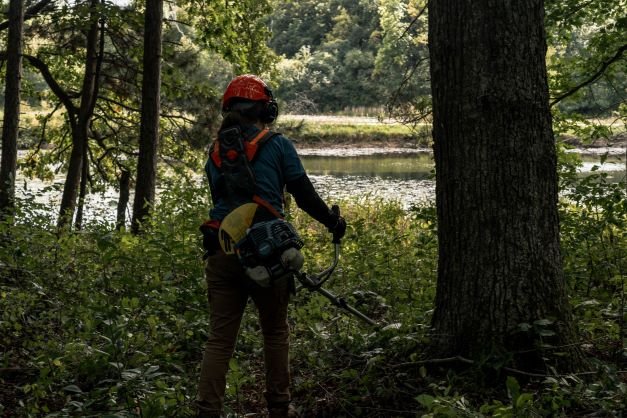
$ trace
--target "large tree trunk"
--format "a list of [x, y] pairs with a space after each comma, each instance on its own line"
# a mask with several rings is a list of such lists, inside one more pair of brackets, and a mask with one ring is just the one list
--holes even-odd
[[134, 234], [139, 232], [141, 224], [148, 218], [155, 196], [158, 145], [159, 141], [159, 124], [160, 102], [162, 32], [163, 8], [163, 0], [147, 0], [145, 14], [142, 95], [139, 152], [131, 229]]
[[17, 164], [17, 141], [19, 132], [20, 110], [20, 98], [22, 67], [22, 50], [24, 9], [22, 0], [11, 0], [9, 6], [9, 29], [7, 45], [7, 61], [3, 127], [2, 132], [2, 153], [0, 167], [0, 214], [9, 214], [14, 210], [15, 188], [15, 180]]
[[[433, 326], [436, 334], [435, 347], [443, 354], [456, 354], [477, 358], [487, 354], [532, 350], [535, 361], [541, 356], [535, 351], [543, 333], [546, 342], [556, 345], [567, 345], [576, 342], [561, 264], [557, 202], [556, 154], [550, 115], [545, 59], [546, 49], [543, 0], [520, 0], [515, 2], [500, 0], [432, 0], [429, 4], [429, 40], [433, 105], [433, 126], [439, 249], [438, 280]], [[562, 349], [572, 354], [570, 366], [576, 366], [580, 357], [575, 346], [569, 346]], [[532, 367], [530, 362], [518, 367]]]
[[91, 0], [90, 7], [90, 26], [87, 33], [86, 52], [85, 71], [81, 93], [81, 101], [75, 123], [71, 123], [72, 133], [72, 149], [61, 202], [58, 224], [59, 229], [70, 224], [74, 215], [78, 190], [81, 179], [84, 156], [87, 147], [89, 127], [97, 96], [99, 64], [98, 45], [99, 34], [98, 9], [98, 0]]

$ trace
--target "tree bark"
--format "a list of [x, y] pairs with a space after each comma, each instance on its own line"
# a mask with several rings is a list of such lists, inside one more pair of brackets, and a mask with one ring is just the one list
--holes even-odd
[[160, 102], [162, 35], [163, 7], [163, 0], [147, 0], [146, 4], [144, 28], [144, 45], [142, 94], [139, 151], [135, 193], [131, 226], [132, 233], [137, 234], [140, 230], [141, 224], [148, 219], [155, 196], [157, 161], [157, 155], [159, 140], [159, 124]]
[[120, 176], [119, 183], [119, 198], [117, 206], [117, 215], [116, 230], [120, 230], [125, 226], [126, 222], [126, 209], [129, 201], [130, 191], [130, 180], [131, 174], [129, 170], [123, 169]]
[[21, 81], [22, 69], [22, 52], [24, 9], [23, 0], [11, 0], [9, 6], [9, 28], [7, 44], [7, 60], [3, 127], [2, 132], [2, 153], [0, 167], [0, 214], [7, 215], [13, 212], [15, 195], [15, 181], [17, 166], [17, 142], [19, 134]]
[[76, 214], [75, 225], [75, 230], [80, 230], [82, 229], [84, 214], [84, 208], [87, 191], [87, 186], [89, 178], [89, 169], [88, 150], [86, 145], [83, 150], [83, 160], [81, 178], [78, 198], [78, 202]]
[[92, 116], [97, 95], [99, 58], [98, 53], [99, 26], [98, 17], [98, 0], [91, 0], [90, 7], [90, 26], [87, 33], [85, 71], [81, 93], [81, 102], [75, 122], [71, 122], [72, 138], [72, 147], [66, 180], [63, 191], [58, 222], [58, 227], [62, 228], [70, 224], [74, 216], [77, 195], [82, 173], [83, 158], [87, 147], [89, 124]]
[[556, 154], [552, 128], [545, 61], [546, 47], [543, 0], [520, 0], [515, 2], [503, 0], [432, 0], [429, 4], [429, 39], [433, 109], [433, 127], [439, 250], [436, 302], [432, 325], [435, 331], [434, 346], [441, 355], [460, 355], [476, 359], [491, 354], [531, 350], [533, 357], [520, 357], [520, 368], [537, 366], [541, 355], [536, 350], [540, 341], [562, 347], [572, 357], [564, 359], [566, 368], [577, 368], [580, 358], [562, 271], [559, 236]]

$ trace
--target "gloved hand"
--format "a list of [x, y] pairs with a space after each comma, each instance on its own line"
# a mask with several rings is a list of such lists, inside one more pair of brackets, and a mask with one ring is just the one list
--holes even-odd
[[332, 230], [334, 241], [339, 240], [344, 237], [346, 231], [347, 225], [345, 220], [343, 217], [339, 216], [337, 220], [337, 222], [335, 226]]
[[346, 230], [347, 225], [345, 219], [337, 213], [332, 212], [332, 220], [327, 225], [328, 230], [333, 234], [333, 239], [334, 243], [344, 237]]

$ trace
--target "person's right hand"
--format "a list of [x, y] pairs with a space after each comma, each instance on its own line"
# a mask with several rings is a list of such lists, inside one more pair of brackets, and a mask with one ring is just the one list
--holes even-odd
[[331, 220], [327, 225], [328, 230], [333, 234], [333, 243], [339, 243], [340, 239], [344, 237], [346, 230], [347, 225], [345, 220], [340, 214], [340, 210], [338, 205], [334, 205], [329, 213], [331, 218]]
[[205, 223], [199, 228], [203, 235], [203, 247], [205, 251], [203, 258], [207, 259], [207, 257], [215, 254], [220, 247], [218, 236], [218, 231], [215, 227], [211, 227]]

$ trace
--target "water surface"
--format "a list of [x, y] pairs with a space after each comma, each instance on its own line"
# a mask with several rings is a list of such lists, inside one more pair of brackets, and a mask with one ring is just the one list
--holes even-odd
[[[404, 208], [435, 201], [434, 161], [429, 150], [343, 148], [344, 149], [299, 150], [304, 165], [318, 192], [330, 203], [348, 198], [355, 199], [382, 199], [399, 201]], [[18, 173], [18, 193], [23, 196], [27, 194], [35, 195], [38, 202], [50, 202], [56, 217], [65, 175], [58, 175], [53, 182], [44, 182], [37, 180], [25, 179]], [[598, 165], [600, 171], [608, 173], [612, 181], [625, 181], [625, 159], [624, 154], [609, 155], [604, 164], [600, 164], [601, 157], [597, 155], [585, 155], [581, 174], [585, 175]], [[86, 208], [86, 219], [100, 217], [113, 222], [117, 200], [117, 192], [111, 188], [104, 193], [93, 194], [88, 197]], [[198, 182], [204, 182], [204, 173], [198, 172]], [[127, 210], [130, 219], [130, 206]]]
[[[320, 194], [326, 198], [381, 198], [398, 201], [406, 208], [415, 205], [433, 202], [435, 195], [434, 166], [432, 152], [424, 150], [393, 149], [390, 154], [378, 148], [373, 154], [367, 149], [358, 148], [356, 149], [314, 150], [304, 149], [299, 151], [305, 167]], [[597, 166], [599, 172], [607, 172], [611, 181], [625, 181], [625, 157], [619, 154], [609, 154], [604, 164], [600, 163], [601, 156], [593, 154], [582, 155], [583, 165], [579, 170], [584, 176]]]

